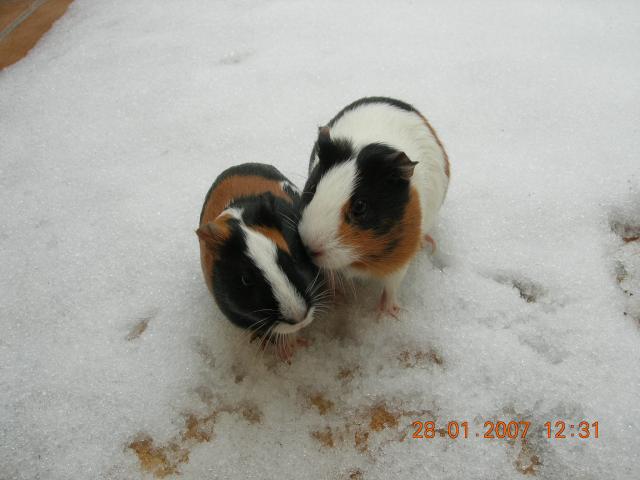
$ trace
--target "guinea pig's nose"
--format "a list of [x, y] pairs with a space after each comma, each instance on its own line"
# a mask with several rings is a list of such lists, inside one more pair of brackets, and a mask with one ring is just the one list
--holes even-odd
[[320, 248], [312, 247], [307, 247], [307, 251], [310, 257], [312, 258], [316, 258], [320, 257], [324, 254], [324, 250]]

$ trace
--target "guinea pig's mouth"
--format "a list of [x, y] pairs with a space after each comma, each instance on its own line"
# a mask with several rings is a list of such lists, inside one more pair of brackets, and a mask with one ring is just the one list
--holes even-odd
[[305, 317], [302, 321], [294, 323], [286, 323], [281, 321], [277, 323], [273, 330], [274, 333], [285, 334], [289, 334], [294, 333], [309, 325], [313, 321], [315, 309], [315, 307], [310, 307]]
[[313, 263], [318, 267], [331, 270], [339, 270], [347, 267], [353, 263], [355, 257], [349, 248], [328, 246], [323, 249], [309, 254]]

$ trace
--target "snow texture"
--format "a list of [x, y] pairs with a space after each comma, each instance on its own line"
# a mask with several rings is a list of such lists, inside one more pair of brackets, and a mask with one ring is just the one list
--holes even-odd
[[[640, 263], [640, 226], [640, 4], [636, 2], [478, 2], [156, 1], [78, 1], [25, 59], [0, 73], [0, 479], [121, 479], [162, 477], [192, 479], [522, 479], [636, 479], [640, 463]], [[365, 95], [390, 95], [412, 103], [430, 119], [448, 149], [452, 167], [450, 190], [433, 233], [439, 247], [434, 257], [422, 252], [409, 270], [400, 298], [406, 309], [399, 320], [374, 318], [378, 287], [366, 284], [305, 331], [312, 345], [299, 350], [290, 366], [262, 352], [220, 315], [202, 280], [195, 230], [204, 194], [219, 171], [247, 160], [273, 163], [301, 187], [316, 129], [350, 101]], [[448, 420], [469, 421], [470, 439], [413, 439], [413, 420], [433, 420], [442, 429]], [[599, 421], [599, 439], [546, 439], [545, 421]], [[527, 441], [476, 438], [487, 420], [529, 420]]]

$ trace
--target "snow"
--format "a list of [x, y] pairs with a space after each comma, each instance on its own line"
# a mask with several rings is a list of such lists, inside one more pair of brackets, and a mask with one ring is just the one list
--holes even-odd
[[[318, 2], [304, 1], [228, 2], [76, 1], [27, 58], [0, 73], [0, 479], [254, 478], [258, 479], [523, 478], [637, 479], [640, 460], [640, 242], [632, 240], [640, 229], [640, 65], [638, 57], [640, 6], [637, 2]], [[298, 351], [291, 366], [279, 363], [221, 317], [201, 278], [195, 230], [203, 197], [218, 172], [246, 160], [273, 163], [301, 187], [316, 128], [349, 102], [365, 95], [390, 95], [414, 104], [427, 116], [447, 146], [453, 167], [450, 189], [433, 235], [439, 246], [433, 258], [423, 252], [411, 267], [400, 298], [406, 308], [400, 320], [375, 318], [376, 287], [366, 284], [305, 331], [313, 345]], [[469, 421], [469, 432], [483, 432], [486, 420], [530, 420], [528, 439], [412, 439], [414, 420]], [[544, 422], [599, 421], [599, 439], [546, 439]]]

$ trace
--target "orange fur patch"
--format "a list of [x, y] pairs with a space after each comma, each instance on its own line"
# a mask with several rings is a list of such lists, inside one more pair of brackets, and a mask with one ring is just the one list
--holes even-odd
[[288, 245], [281, 232], [275, 229], [267, 227], [261, 226], [253, 226], [250, 228], [268, 238], [272, 241], [282, 250], [289, 254], [290, 254]]
[[263, 194], [268, 192], [289, 202], [292, 203], [292, 199], [282, 188], [279, 181], [267, 179], [259, 176], [253, 175], [242, 176], [238, 175], [233, 175], [220, 182], [212, 192], [205, 207], [201, 223], [208, 223], [214, 219], [234, 200], [244, 196], [251, 196]]
[[216, 246], [221, 244], [228, 239], [231, 233], [228, 222], [232, 217], [226, 214], [219, 217], [215, 218], [213, 222], [203, 223], [196, 232], [199, 238], [201, 265], [204, 277], [208, 288], [213, 294], [212, 274], [214, 263], [217, 257], [217, 250]]
[[419, 114], [423, 121], [430, 131], [436, 141], [436, 142], [442, 151], [444, 158], [445, 163], [444, 168], [445, 173], [448, 178], [450, 177], [450, 164], [448, 156], [444, 147], [435, 130], [428, 121], [422, 114]]
[[[376, 277], [384, 277], [398, 270], [409, 262], [420, 248], [421, 240], [421, 211], [419, 197], [417, 191], [412, 187], [410, 191], [409, 201], [406, 206], [403, 217], [400, 222], [386, 234], [376, 235], [373, 231], [360, 229], [343, 221], [340, 227], [339, 234], [342, 241], [353, 248], [357, 252], [362, 252], [362, 258], [352, 264], [352, 267], [365, 271]], [[342, 208], [342, 215], [346, 215], [350, 207], [350, 201]]]

